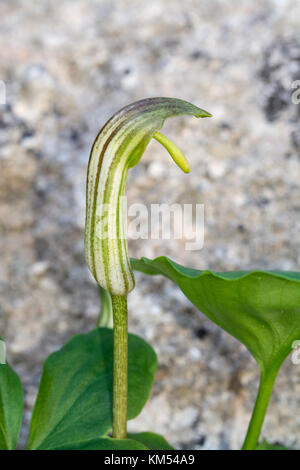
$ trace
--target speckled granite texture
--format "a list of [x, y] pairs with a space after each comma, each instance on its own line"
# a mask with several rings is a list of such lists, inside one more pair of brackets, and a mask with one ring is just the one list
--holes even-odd
[[[130, 251], [134, 257], [166, 254], [183, 264], [219, 270], [262, 268], [300, 270], [300, 105], [291, 103], [292, 82], [300, 78], [300, 2], [269, 0], [263, 2], [222, 0], [197, 1], [89, 0], [31, 1], [3, 0], [0, 4], [0, 79], [6, 83], [7, 105], [0, 105], [0, 332], [6, 337], [9, 359], [21, 376], [26, 392], [25, 426], [21, 436], [24, 440], [44, 358], [59, 347], [74, 333], [91, 329], [97, 319], [99, 304], [95, 284], [86, 267], [83, 251], [83, 237], [85, 202], [85, 176], [90, 146], [99, 129], [110, 115], [125, 104], [147, 96], [174, 96], [189, 100], [213, 113], [214, 119], [200, 121], [189, 117], [169, 121], [163, 130], [185, 151], [192, 169], [188, 176], [181, 173], [158, 143], [152, 142], [139, 165], [131, 171], [128, 183], [129, 202], [163, 203], [205, 203], [205, 246], [200, 252], [185, 252], [182, 241], [130, 241]], [[241, 445], [256, 391], [258, 376], [254, 362], [244, 348], [199, 313], [169, 281], [137, 275], [137, 287], [129, 298], [131, 330], [149, 340], [159, 355], [160, 365], [149, 403], [130, 429], [150, 429], [164, 434], [174, 446], [185, 449], [236, 449]], [[288, 359], [279, 376], [263, 432], [269, 440], [300, 447], [300, 369]]]

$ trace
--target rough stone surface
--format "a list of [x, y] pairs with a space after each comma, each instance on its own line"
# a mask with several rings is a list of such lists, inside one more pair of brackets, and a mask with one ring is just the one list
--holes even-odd
[[[90, 146], [99, 129], [111, 114], [125, 104], [147, 96], [175, 96], [189, 100], [213, 113], [215, 119], [199, 121], [189, 117], [171, 120], [165, 125], [165, 133], [173, 138], [187, 154], [192, 170], [189, 176], [181, 173], [156, 141], [151, 144], [139, 165], [131, 171], [128, 183], [129, 202], [164, 203], [205, 203], [205, 247], [197, 253], [184, 251], [184, 241], [138, 240], [129, 242], [131, 254], [137, 257], [165, 254], [183, 264], [219, 270], [266, 268], [299, 270], [300, 258], [300, 166], [300, 106], [292, 102], [292, 83], [300, 77], [300, 7], [299, 2], [270, 0], [263, 2], [222, 0], [198, 1], [89, 0], [33, 1], [3, 0], [0, 5], [0, 78], [6, 85], [7, 105], [0, 105], [0, 332], [6, 338], [9, 359], [21, 376], [26, 394], [26, 411], [22, 440], [23, 444], [43, 362], [50, 352], [56, 350], [74, 333], [91, 329], [97, 319], [99, 304], [95, 284], [88, 272], [83, 255], [83, 238], [85, 199], [85, 176]], [[199, 313], [169, 281], [137, 275], [137, 287], [130, 297], [130, 330], [149, 340], [158, 353], [160, 365], [151, 397], [144, 411], [129, 428], [138, 430], [151, 429], [164, 434], [174, 446], [185, 449], [236, 449], [241, 445], [256, 391], [258, 375], [254, 362], [244, 348]], [[288, 358], [279, 376], [263, 431], [265, 438], [300, 447], [300, 367], [293, 366]]]

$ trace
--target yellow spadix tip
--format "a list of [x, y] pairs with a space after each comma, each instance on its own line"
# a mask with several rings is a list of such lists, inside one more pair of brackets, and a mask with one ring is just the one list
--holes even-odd
[[178, 166], [184, 173], [188, 173], [190, 172], [190, 168], [187, 160], [182, 151], [169, 139], [165, 136], [159, 132], [156, 132], [153, 136], [153, 138], [163, 145], [166, 149], [174, 161]]

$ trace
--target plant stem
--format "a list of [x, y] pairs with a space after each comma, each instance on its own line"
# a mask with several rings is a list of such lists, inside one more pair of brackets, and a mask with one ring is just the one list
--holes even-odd
[[280, 368], [274, 367], [272, 369], [265, 371], [261, 374], [259, 388], [254, 408], [252, 414], [245, 440], [243, 445], [242, 450], [254, 450], [256, 449], [261, 430], [264, 420], [269, 402], [272, 394], [273, 388], [279, 369]]
[[97, 327], [102, 327], [113, 328], [113, 317], [112, 304], [111, 297], [110, 293], [99, 285], [98, 284], [98, 288], [101, 300], [101, 311], [96, 324]]
[[112, 295], [113, 318], [114, 346], [113, 371], [113, 438], [121, 439], [125, 439], [127, 434], [127, 402], [128, 380], [128, 344], [127, 321], [127, 296], [117, 295]]

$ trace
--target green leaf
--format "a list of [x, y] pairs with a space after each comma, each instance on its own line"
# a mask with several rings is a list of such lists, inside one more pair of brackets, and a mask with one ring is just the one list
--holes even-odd
[[22, 416], [24, 403], [22, 386], [18, 376], [8, 364], [0, 364], [0, 450], [11, 450], [16, 449], [22, 420]]
[[74, 443], [71, 445], [58, 447], [56, 450], [149, 450], [146, 446], [139, 442], [132, 439], [114, 439], [107, 437], [84, 442]]
[[[38, 394], [32, 417], [29, 438], [27, 448], [32, 449], [42, 449], [69, 448], [107, 436], [112, 427], [112, 382], [113, 360], [113, 333], [111, 329], [103, 328], [98, 328], [89, 333], [75, 336], [60, 350], [50, 355], [45, 362]], [[130, 333], [129, 337], [128, 382], [129, 387], [128, 402], [128, 419], [133, 419], [140, 413], [145, 404], [151, 389], [157, 365], [157, 358], [152, 348], [142, 339]]]
[[257, 450], [294, 450], [292, 449], [279, 444], [272, 444], [268, 443], [264, 438], [258, 446], [257, 445]]
[[108, 437], [82, 442], [77, 442], [67, 446], [67, 447], [63, 445], [55, 450], [174, 450], [163, 436], [150, 432], [142, 432], [140, 433], [128, 433], [127, 439], [113, 439]]
[[128, 433], [128, 438], [135, 440], [141, 443], [147, 447], [147, 449], [152, 450], [174, 450], [174, 448], [168, 443], [164, 437], [158, 434], [150, 432], [142, 432], [138, 433]]
[[176, 283], [191, 302], [210, 319], [244, 344], [252, 354], [258, 363], [262, 372], [273, 368], [278, 369], [291, 350], [293, 342], [300, 338], [300, 273], [280, 271], [245, 271], [221, 273], [210, 271], [202, 271], [184, 267], [172, 261], [166, 257], [160, 257], [151, 261], [145, 258], [138, 260], [132, 259], [132, 267], [147, 274], [161, 274]]

